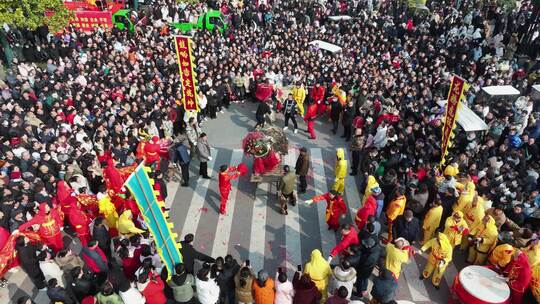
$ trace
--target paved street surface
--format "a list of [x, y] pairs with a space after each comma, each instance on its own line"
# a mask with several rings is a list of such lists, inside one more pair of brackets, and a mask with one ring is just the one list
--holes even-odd
[[[247, 103], [234, 105], [223, 114], [218, 114], [218, 119], [205, 122], [202, 127], [209, 137], [209, 142], [213, 147], [212, 155], [213, 161], [209, 163], [212, 180], [198, 179], [198, 161], [192, 163], [189, 187], [181, 187], [176, 183], [169, 184], [169, 196], [166, 203], [171, 208], [170, 218], [175, 230], [181, 238], [188, 233], [195, 233], [195, 249], [216, 257], [229, 253], [239, 260], [249, 259], [255, 271], [263, 268], [271, 272], [279, 266], [287, 266], [291, 275], [298, 264], [303, 264], [308, 260], [313, 249], [321, 249], [326, 257], [330, 250], [339, 240], [333, 232], [329, 232], [324, 221], [325, 201], [309, 206], [302, 202], [315, 195], [325, 192], [332, 186], [336, 147], [348, 148], [348, 144], [340, 136], [330, 133], [331, 125], [326, 121], [316, 124], [317, 140], [309, 140], [305, 131], [306, 127], [303, 121], [299, 121], [300, 130], [297, 135], [292, 132], [292, 124], [286, 132], [289, 138], [289, 152], [284, 163], [294, 167], [300, 146], [307, 146], [312, 160], [307, 193], [299, 196], [299, 203], [294, 207], [289, 206], [289, 215], [280, 215], [275, 186], [266, 184], [255, 185], [249, 182], [249, 177], [242, 177], [234, 182], [227, 209], [229, 215], [223, 216], [219, 214], [220, 199], [217, 182], [217, 170], [221, 164], [237, 165], [241, 161], [251, 166], [251, 159], [241, 152], [241, 139], [255, 125], [254, 116], [256, 105]], [[419, 275], [426, 262], [426, 255], [415, 257], [404, 269], [399, 281], [398, 300], [409, 300], [419, 303], [447, 303], [451, 284], [459, 269], [465, 266], [461, 252], [456, 250], [453, 262], [448, 268], [440, 290], [436, 290], [429, 280], [419, 281]], [[33, 296], [39, 304], [49, 302], [46, 293], [36, 291], [21, 269], [7, 275], [9, 282], [8, 287], [0, 289], [0, 303], [7, 303], [8, 299], [12, 301], [25, 293]], [[350, 210], [347, 220], [351, 221], [359, 206], [363, 190], [358, 189], [359, 179], [348, 176], [346, 180], [345, 200]], [[276, 125], [283, 126], [282, 117], [279, 113]], [[73, 246], [75, 252], [79, 251], [76, 242]]]

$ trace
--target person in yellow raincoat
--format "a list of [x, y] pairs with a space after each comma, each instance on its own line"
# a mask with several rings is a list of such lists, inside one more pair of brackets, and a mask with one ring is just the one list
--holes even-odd
[[125, 210], [120, 216], [119, 220], [118, 221], [118, 231], [120, 235], [129, 237], [135, 234], [140, 234], [144, 232], [144, 230], [137, 228], [134, 224], [132, 218], [132, 214], [131, 210]]
[[380, 187], [375, 177], [371, 175], [368, 176], [366, 187], [362, 201], [361, 207], [365, 205], [364, 204], [368, 197], [372, 194], [371, 189], [376, 188], [380, 188]]
[[304, 273], [309, 275], [312, 280], [315, 284], [317, 288], [322, 294], [322, 299], [319, 303], [324, 303], [328, 295], [327, 288], [330, 276], [332, 275], [332, 270], [328, 261], [324, 259], [321, 252], [317, 249], [312, 251], [310, 261], [305, 264]]
[[388, 270], [393, 274], [397, 281], [401, 273], [402, 263], [409, 263], [409, 258], [411, 254], [411, 248], [407, 240], [401, 238], [397, 238], [394, 244], [389, 243], [386, 247], [386, 252], [385, 265]]
[[336, 156], [337, 158], [335, 166], [335, 181], [333, 186], [332, 189], [340, 194], [343, 194], [344, 190], [344, 180], [347, 174], [347, 160], [345, 160], [345, 155], [344, 150], [343, 148], [340, 148], [336, 149]]
[[476, 187], [469, 174], [465, 173], [459, 173], [456, 185], [456, 189], [460, 191], [460, 193], [474, 193], [476, 188]]
[[434, 237], [435, 230], [439, 227], [442, 215], [443, 209], [440, 200], [435, 200], [432, 204], [432, 206], [426, 214], [424, 218], [423, 225], [423, 244], [427, 243], [430, 240]]
[[530, 245], [521, 249], [521, 250], [527, 255], [529, 262], [531, 266], [535, 266], [536, 264], [540, 264], [540, 244], [538, 240], [536, 240], [528, 244]]
[[299, 113], [302, 116], [304, 116], [304, 102], [306, 98], [306, 91], [299, 81], [296, 81], [295, 86], [291, 89], [291, 93], [293, 96], [293, 98], [296, 102]]
[[[472, 200], [467, 204], [463, 207], [462, 211], [464, 215], [464, 218], [469, 228], [469, 231], [473, 229], [477, 226], [480, 225], [485, 215], [484, 202], [483, 198], [475, 194]], [[461, 247], [462, 251], [466, 251], [469, 246], [468, 238], [464, 236], [462, 240]]]
[[388, 222], [388, 242], [391, 242], [393, 238], [392, 233], [393, 223], [397, 217], [403, 214], [405, 209], [406, 203], [406, 198], [403, 189], [399, 188], [395, 192], [395, 197], [390, 203], [386, 211], [386, 214]]
[[488, 257], [488, 261], [491, 265], [495, 266], [500, 269], [504, 269], [508, 263], [512, 260], [515, 250], [513, 246], [509, 244], [501, 244], [494, 248], [492, 252], [490, 253]]
[[482, 223], [473, 229], [468, 237], [471, 244], [468, 255], [467, 262], [478, 265], [482, 265], [485, 263], [487, 256], [490, 252], [496, 245], [498, 238], [498, 230], [494, 220], [492, 216], [487, 215], [482, 219]]
[[461, 244], [463, 236], [468, 234], [469, 230], [468, 226], [466, 222], [463, 218], [463, 213], [460, 211], [454, 211], [452, 215], [446, 219], [444, 232], [453, 248], [456, 246]]
[[101, 192], [97, 194], [99, 212], [104, 218], [108, 227], [113, 229], [117, 229], [118, 214], [114, 205], [111, 200], [109, 194]]
[[432, 278], [432, 282], [434, 286], [438, 289], [441, 280], [448, 265], [452, 259], [453, 247], [447, 237], [444, 233], [439, 232], [436, 238], [433, 238], [426, 243], [421, 247], [421, 251], [425, 251], [431, 247], [431, 253], [429, 254], [428, 261], [421, 275], [420, 279], [428, 278], [433, 274]]

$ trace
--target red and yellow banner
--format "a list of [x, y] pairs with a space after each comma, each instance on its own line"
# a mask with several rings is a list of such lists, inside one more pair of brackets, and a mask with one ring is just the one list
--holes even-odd
[[457, 113], [460, 106], [460, 101], [463, 96], [463, 93], [466, 85], [465, 81], [461, 78], [457, 76], [453, 76], [447, 100], [446, 109], [444, 119], [444, 124], [442, 134], [441, 153], [441, 165], [445, 164], [445, 157], [446, 157], [448, 148], [451, 146], [451, 139], [454, 137], [453, 130], [454, 129], [457, 117]]
[[199, 110], [197, 100], [197, 89], [196, 74], [194, 71], [194, 64], [191, 43], [191, 38], [184, 36], [174, 36], [179, 69], [182, 80], [182, 103], [184, 106], [185, 110]]

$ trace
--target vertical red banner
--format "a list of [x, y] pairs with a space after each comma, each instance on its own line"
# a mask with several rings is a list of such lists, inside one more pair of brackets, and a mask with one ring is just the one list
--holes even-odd
[[446, 106], [445, 117], [445, 122], [443, 128], [442, 134], [441, 153], [441, 165], [444, 164], [447, 152], [451, 137], [455, 124], [457, 115], [457, 111], [459, 106], [460, 100], [462, 96], [465, 85], [465, 81], [461, 78], [457, 76], [453, 76], [449, 92]]
[[182, 81], [182, 103], [184, 106], [185, 110], [199, 110], [197, 102], [197, 90], [196, 75], [194, 71], [194, 64], [191, 46], [191, 38], [184, 36], [174, 36], [175, 44], [180, 74]]

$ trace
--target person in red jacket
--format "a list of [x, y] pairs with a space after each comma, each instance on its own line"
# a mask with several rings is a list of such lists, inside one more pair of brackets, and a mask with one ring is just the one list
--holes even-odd
[[149, 269], [144, 271], [139, 275], [137, 284], [137, 288], [142, 294], [146, 300], [146, 304], [164, 304], [168, 301], [164, 293], [164, 282], [157, 273], [153, 269]]
[[510, 287], [511, 292], [510, 297], [510, 304], [525, 303], [523, 298], [525, 293], [531, 281], [532, 277], [532, 270], [527, 256], [524, 252], [517, 250], [514, 254], [512, 261], [505, 267], [503, 273], [508, 279], [508, 283]]
[[344, 202], [342, 197], [336, 191], [332, 190], [331, 191], [319, 196], [315, 196], [311, 199], [306, 201], [307, 204], [311, 204], [319, 201], [324, 200], [327, 202], [325, 218], [327, 224], [329, 229], [336, 231], [339, 229], [339, 220], [342, 215], [346, 213], [347, 207]]
[[90, 236], [89, 226], [90, 224], [90, 220], [86, 214], [77, 203], [76, 201], [72, 202], [69, 215], [68, 214], [68, 219], [70, 224], [75, 230], [81, 242], [82, 246], [87, 246]]
[[325, 88], [318, 83], [316, 83], [314, 87], [312, 89], [310, 93], [312, 99], [314, 104], [317, 106], [317, 112], [320, 116], [327, 112], [326, 111], [327, 107], [324, 101], [325, 92]]
[[116, 193], [120, 193], [125, 192], [121, 190], [125, 181], [120, 172], [116, 167], [115, 159], [111, 158], [106, 160], [107, 166], [103, 170], [105, 181], [108, 189], [112, 190]]
[[371, 193], [364, 204], [364, 206], [358, 210], [356, 215], [355, 222], [360, 232], [363, 229], [369, 217], [376, 214], [377, 208], [376, 196], [380, 194], [382, 190], [378, 187], [371, 188]]
[[230, 181], [239, 177], [240, 173], [237, 167], [233, 166], [229, 167], [226, 165], [222, 165], [220, 168], [219, 178], [218, 182], [221, 198], [220, 213], [225, 215], [226, 211], [226, 207], [229, 196], [232, 186]]
[[357, 245], [359, 244], [358, 233], [357, 231], [352, 225], [348, 224], [344, 224], [341, 230], [342, 240], [331, 250], [330, 255], [330, 259], [337, 256], [338, 255], [344, 251], [348, 250], [349, 246], [353, 245]]
[[57, 252], [64, 248], [64, 244], [61, 232], [63, 228], [63, 214], [57, 209], [51, 209], [47, 203], [41, 203], [39, 206], [39, 211], [31, 220], [21, 225], [19, 229], [21, 232], [30, 227], [35, 227], [41, 238], [47, 246]]
[[308, 108], [305, 116], [304, 119], [307, 125], [307, 129], [310, 134], [310, 139], [316, 139], [316, 136], [314, 128], [315, 120], [317, 116], [317, 112], [318, 106], [314, 103], [312, 103]]
[[81, 251], [81, 255], [86, 265], [92, 272], [97, 274], [102, 273], [107, 273], [108, 269], [108, 262], [106, 256], [103, 252], [99, 247], [98, 241], [94, 240], [88, 241], [88, 246], [83, 246]]

